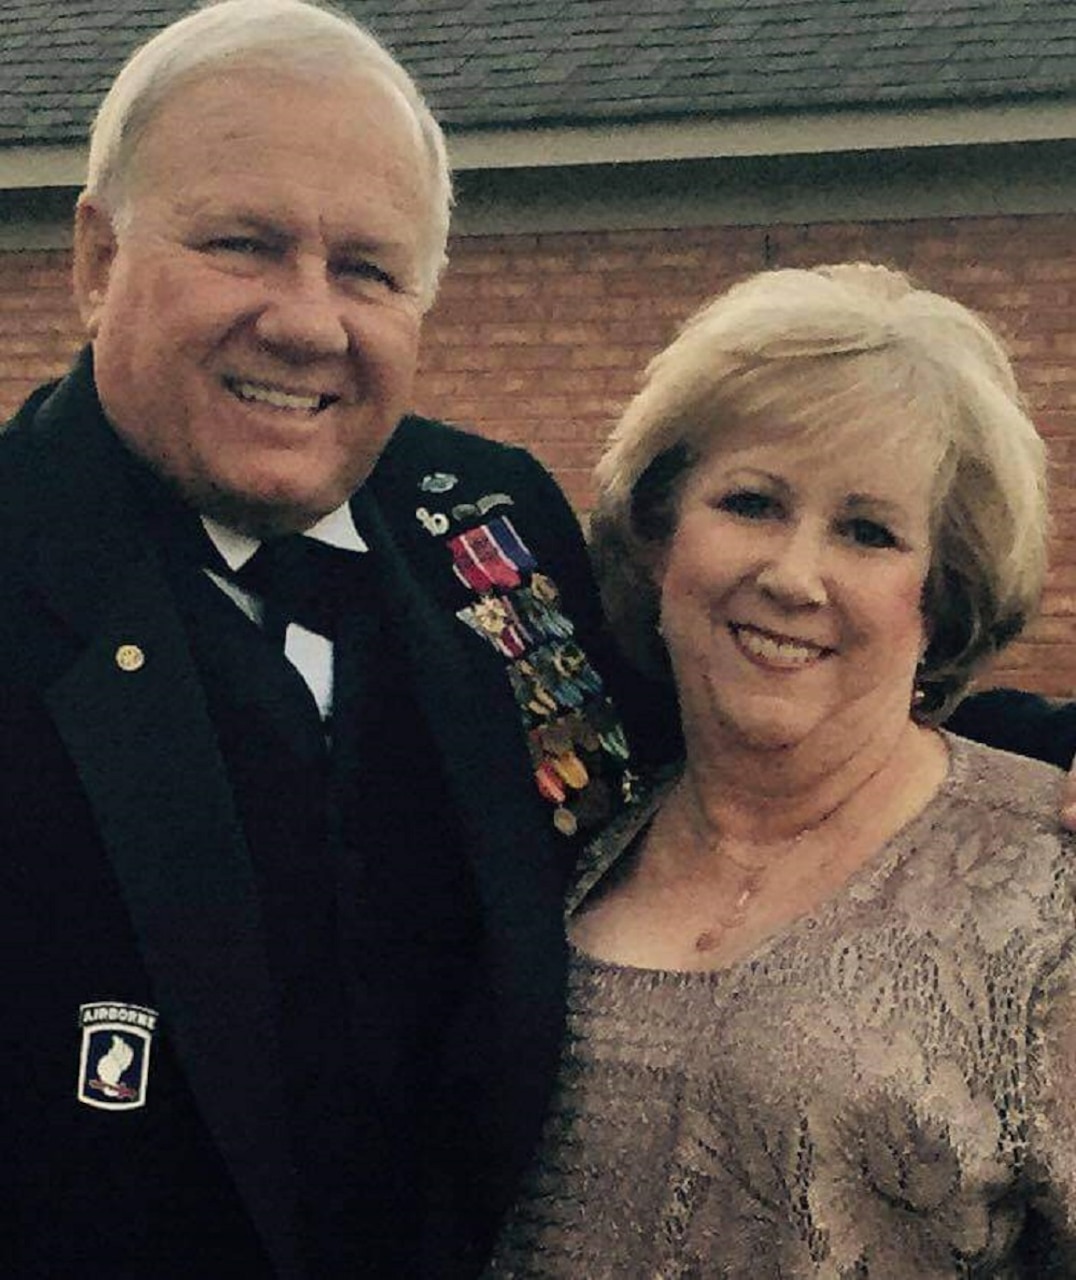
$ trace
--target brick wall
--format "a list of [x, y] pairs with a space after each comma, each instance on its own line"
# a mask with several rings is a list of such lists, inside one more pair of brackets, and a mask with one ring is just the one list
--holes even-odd
[[617, 413], [632, 393], [645, 362], [671, 339], [679, 321], [708, 297], [744, 274], [770, 266], [808, 265], [855, 258], [882, 261], [909, 271], [926, 286], [951, 295], [989, 317], [1008, 342], [1036, 421], [1047, 440], [1054, 466], [1052, 567], [1042, 615], [1024, 639], [1004, 654], [991, 680], [1060, 696], [1076, 695], [1076, 218], [1043, 216], [824, 225], [718, 228], [478, 238], [457, 242], [439, 303], [429, 320], [417, 408], [445, 415], [497, 438], [525, 442], [551, 467], [580, 511], [592, 500], [589, 473]]
[[[996, 681], [1058, 695], [1076, 694], [1076, 220], [1065, 215], [847, 224], [575, 233], [462, 238], [455, 242], [440, 301], [427, 324], [416, 404], [418, 411], [448, 418], [496, 438], [526, 444], [551, 467], [580, 511], [591, 499], [589, 473], [605, 435], [637, 383], [639, 371], [695, 306], [739, 276], [766, 267], [866, 258], [905, 268], [926, 286], [954, 296], [989, 317], [1008, 341], [1036, 420], [1048, 442], [1054, 471], [1052, 568], [1041, 618], [992, 673]], [[63, 369], [80, 338], [69, 296], [65, 253], [0, 255], [0, 413], [7, 414], [38, 381]]]
[[81, 326], [71, 298], [69, 255], [65, 250], [22, 253], [0, 253], [0, 421], [4, 420], [34, 386], [63, 370], [81, 343]]

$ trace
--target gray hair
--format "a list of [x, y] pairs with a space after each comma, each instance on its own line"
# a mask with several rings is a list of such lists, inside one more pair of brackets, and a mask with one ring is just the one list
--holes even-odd
[[424, 306], [432, 303], [445, 262], [452, 197], [451, 174], [443, 132], [410, 75], [372, 34], [342, 11], [308, 0], [216, 0], [178, 19], [136, 50], [121, 70], [99, 108], [91, 132], [86, 193], [102, 201], [120, 228], [127, 217], [126, 202], [138, 144], [159, 109], [184, 82], [222, 66], [252, 65], [277, 69], [320, 80], [333, 71], [352, 72], [378, 77], [398, 92], [414, 118], [429, 165], [431, 197], [429, 248], [422, 281]]
[[952, 299], [915, 287], [900, 272], [867, 263], [759, 272], [706, 304], [646, 369], [644, 384], [615, 429], [596, 471], [600, 494], [591, 527], [595, 560], [607, 609], [625, 647], [644, 671], [667, 675], [667, 657], [657, 631], [659, 601], [651, 570], [657, 551], [675, 535], [682, 485], [699, 458], [737, 428], [763, 436], [775, 427], [823, 439], [846, 414], [849, 401], [891, 403], [908, 412], [905, 427], [935, 465], [931, 509], [931, 557], [921, 604], [929, 643], [916, 677], [915, 718], [937, 723], [957, 704], [976, 670], [1020, 632], [1037, 608], [1045, 573], [1047, 522], [1044, 445], [1022, 404], [1008, 356], [985, 321]]

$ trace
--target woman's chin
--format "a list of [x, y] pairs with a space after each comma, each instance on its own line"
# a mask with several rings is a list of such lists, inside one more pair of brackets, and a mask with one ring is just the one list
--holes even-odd
[[782, 751], [791, 750], [817, 735], [828, 719], [814, 709], [794, 706], [786, 699], [757, 699], [744, 705], [727, 705], [717, 710], [715, 725], [719, 735], [730, 746], [762, 751]]
[[794, 750], [811, 736], [812, 727], [804, 724], [791, 724], [786, 720], [743, 719], [725, 722], [724, 733], [729, 744], [743, 749], [768, 752], [781, 752]]

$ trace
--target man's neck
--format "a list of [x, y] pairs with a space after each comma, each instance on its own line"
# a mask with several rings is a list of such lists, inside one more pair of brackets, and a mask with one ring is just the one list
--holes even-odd
[[[302, 531], [302, 535], [346, 551], [365, 552], [369, 547], [356, 527], [349, 503], [344, 503], [324, 516], [308, 529]], [[203, 515], [200, 520], [208, 536], [232, 571], [237, 572], [255, 553], [263, 540], [226, 525], [211, 517]]]

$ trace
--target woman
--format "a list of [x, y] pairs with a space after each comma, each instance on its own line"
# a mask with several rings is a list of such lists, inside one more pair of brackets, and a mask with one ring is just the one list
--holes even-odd
[[1021, 407], [1007, 358], [985, 325], [962, 307], [877, 266], [764, 272], [708, 304], [654, 362], [602, 460], [595, 542], [612, 616], [640, 663], [667, 667], [677, 685], [685, 748], [684, 765], [593, 846], [568, 906], [572, 961], [569, 1026], [559, 1087], [536, 1168], [499, 1244], [493, 1274], [574, 1277], [908, 1277], [1076, 1275], [1076, 1023], [1072, 839], [1056, 829], [1057, 770], [948, 736], [936, 729], [976, 670], [1022, 629], [1041, 590], [1045, 535], [1043, 446]]

